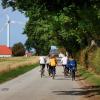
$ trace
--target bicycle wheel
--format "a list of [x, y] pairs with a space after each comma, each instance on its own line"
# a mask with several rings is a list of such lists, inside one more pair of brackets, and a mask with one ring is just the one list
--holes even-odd
[[42, 78], [44, 74], [44, 70], [41, 70], [41, 78]]
[[68, 71], [65, 67], [64, 71], [64, 75], [65, 77], [68, 76]]
[[73, 69], [71, 74], [72, 76], [72, 80], [75, 80], [75, 71]]
[[55, 78], [56, 70], [57, 69], [53, 68], [52, 73], [52, 78], [54, 79]]
[[52, 73], [52, 77], [54, 80], [55, 76], [55, 72]]

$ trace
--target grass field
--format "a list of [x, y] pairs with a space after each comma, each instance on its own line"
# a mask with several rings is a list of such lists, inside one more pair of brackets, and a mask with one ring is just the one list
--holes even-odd
[[12, 79], [20, 75], [25, 73], [25, 72], [29, 71], [37, 66], [38, 66], [38, 64], [34, 64], [32, 65], [27, 65], [18, 67], [15, 69], [13, 69], [3, 73], [0, 73], [0, 84], [4, 82]]
[[30, 65], [34, 64], [38, 62], [38, 56], [35, 56], [31, 57], [18, 57], [4, 58], [0, 58], [0, 72], [4, 72], [10, 70], [15, 69], [20, 66], [29, 65]]
[[4, 58], [0, 58], [0, 83], [2, 83], [6, 81], [10, 80], [26, 72], [36, 67], [37, 65], [38, 67], [38, 56], [33, 56], [35, 57], [18, 57]]

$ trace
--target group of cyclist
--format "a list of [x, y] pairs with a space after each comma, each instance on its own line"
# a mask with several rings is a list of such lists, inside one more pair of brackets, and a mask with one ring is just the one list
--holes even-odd
[[[50, 76], [54, 79], [56, 72], [56, 66], [58, 65], [58, 61], [56, 56], [53, 54], [52, 55], [46, 56], [40, 56], [39, 61], [40, 61], [41, 69], [41, 77], [45, 75], [44, 74], [45, 66], [47, 66], [47, 68], [49, 76]], [[64, 75], [65, 77], [69, 75], [67, 74], [70, 74], [72, 78], [72, 80], [75, 80], [75, 73], [77, 69], [77, 63], [75, 59], [74, 59], [72, 55], [70, 55], [66, 54], [66, 55], [67, 56], [63, 55], [59, 58], [61, 59], [60, 62], [63, 67], [64, 71]]]
[[52, 76], [53, 78], [54, 79], [56, 72], [57, 61], [55, 55], [50, 55], [52, 56], [46, 56], [48, 57], [42, 56], [40, 56], [39, 61], [40, 61], [41, 69], [41, 78], [44, 74], [45, 66], [46, 64], [49, 76]]

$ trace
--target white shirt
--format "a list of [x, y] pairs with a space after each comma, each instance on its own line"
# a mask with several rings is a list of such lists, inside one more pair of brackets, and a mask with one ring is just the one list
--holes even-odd
[[67, 65], [67, 62], [68, 58], [67, 57], [63, 57], [61, 60], [61, 61], [63, 65]]
[[59, 57], [63, 58], [61, 57], [64, 57], [64, 54], [60, 53], [59, 56]]
[[45, 64], [45, 58], [46, 57], [42, 56], [39, 58], [40, 64]]

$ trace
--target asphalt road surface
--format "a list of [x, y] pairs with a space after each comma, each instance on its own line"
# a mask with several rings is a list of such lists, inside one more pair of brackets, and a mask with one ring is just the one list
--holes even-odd
[[52, 79], [52, 77], [49, 77], [47, 73], [47, 70], [45, 70], [45, 75], [42, 79], [40, 76], [40, 67], [38, 67], [18, 77], [12, 80], [7, 82], [0, 85], [0, 100], [80, 100], [81, 94], [80, 94], [82, 90], [81, 90], [79, 85], [78, 85], [77, 81], [72, 81], [70, 77], [64, 78], [63, 73], [63, 68], [60, 66], [58, 66], [56, 72], [57, 70], [55, 79]]

